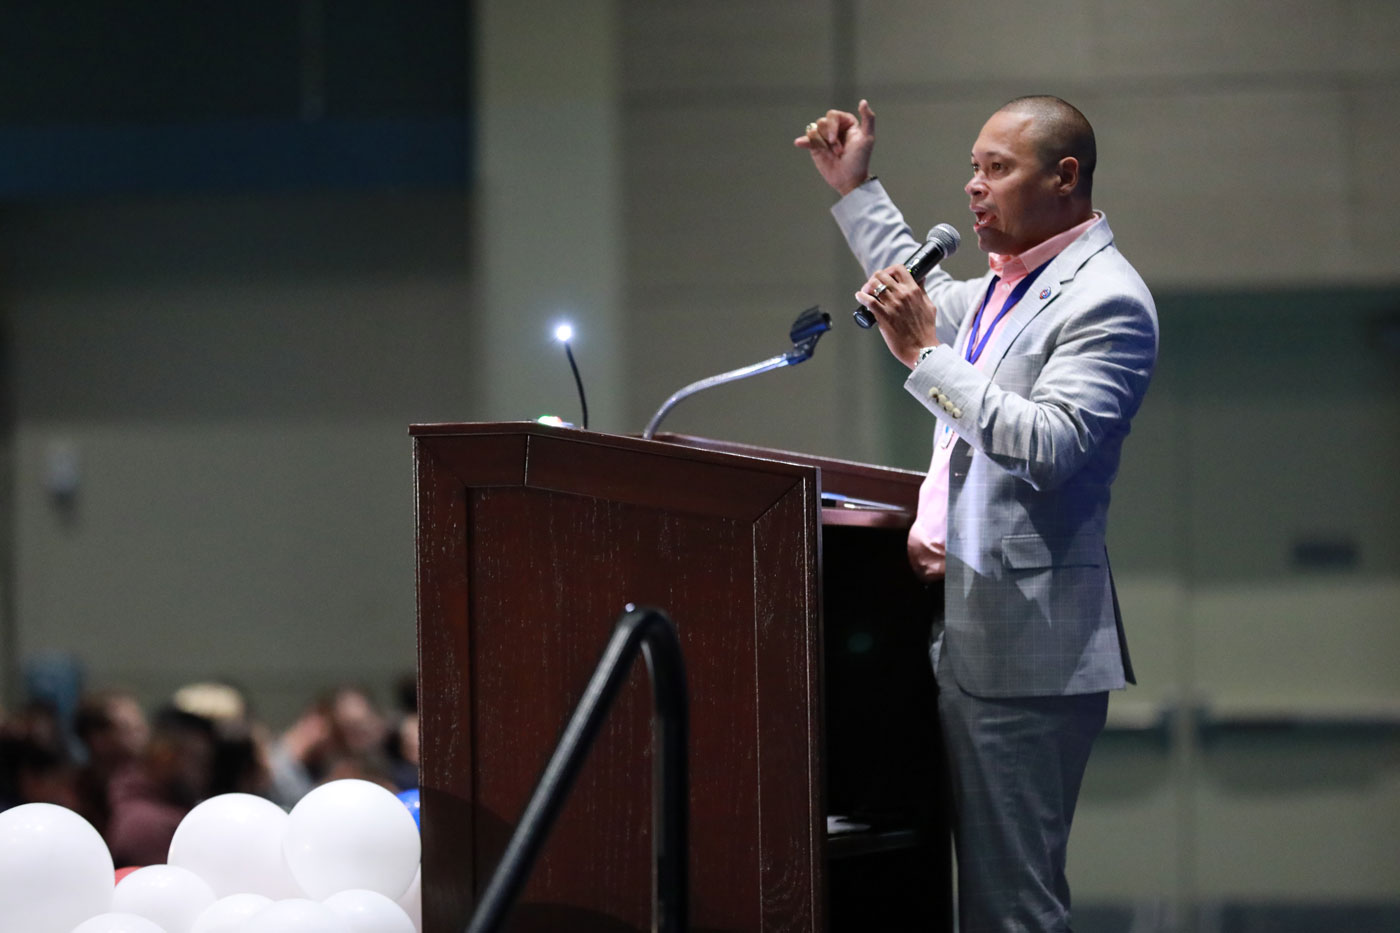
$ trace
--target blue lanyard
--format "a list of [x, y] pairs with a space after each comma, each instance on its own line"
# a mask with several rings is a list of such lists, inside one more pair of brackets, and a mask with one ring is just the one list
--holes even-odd
[[988, 341], [999, 323], [1020, 300], [1040, 273], [1049, 265], [1048, 261], [1024, 277], [1013, 289], [979, 342], [978, 338], [983, 312], [999, 280], [998, 276], [993, 277], [973, 322], [966, 349], [965, 359], [972, 364], [977, 363]]

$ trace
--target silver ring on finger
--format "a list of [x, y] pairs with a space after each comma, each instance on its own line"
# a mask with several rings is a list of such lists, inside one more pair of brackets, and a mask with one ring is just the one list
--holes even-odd
[[872, 293], [872, 297], [878, 301], [883, 293], [887, 290], [887, 285], [883, 283], [879, 283]]
[[816, 130], [818, 126], [816, 122], [811, 122], [806, 125], [806, 132], [810, 133]]

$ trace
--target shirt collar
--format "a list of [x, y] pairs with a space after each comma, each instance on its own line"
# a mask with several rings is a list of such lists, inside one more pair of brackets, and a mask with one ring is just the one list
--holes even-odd
[[1092, 217], [1082, 223], [1053, 236], [1019, 254], [1011, 255], [988, 252], [989, 269], [1006, 283], [1014, 283], [1025, 277], [1028, 273], [1051, 260], [1103, 218], [1102, 214], [1096, 210]]

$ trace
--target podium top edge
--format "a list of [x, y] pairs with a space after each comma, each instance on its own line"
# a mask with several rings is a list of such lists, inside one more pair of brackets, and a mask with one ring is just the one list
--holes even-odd
[[822, 491], [888, 503], [912, 514], [916, 507], [918, 490], [926, 475], [922, 472], [695, 436], [664, 433], [646, 441], [637, 435], [623, 435], [583, 430], [577, 427], [546, 425], [531, 421], [422, 424], [410, 425], [409, 434], [417, 440], [429, 440], [434, 438], [499, 436], [534, 437], [663, 453], [669, 450], [684, 457], [723, 460], [739, 457], [753, 467], [763, 463], [768, 470], [783, 471], [817, 469], [820, 476], [819, 487]]
[[657, 435], [650, 441], [643, 440], [639, 434], [616, 434], [582, 429], [575, 426], [548, 425], [533, 421], [507, 421], [509, 422], [415, 423], [409, 425], [408, 432], [412, 437], [490, 434], [532, 434], [600, 440], [621, 439], [689, 448], [842, 470], [865, 471], [904, 478], [913, 482], [922, 482], [925, 474], [920, 471], [822, 455], [767, 447], [748, 443], [664, 432]]

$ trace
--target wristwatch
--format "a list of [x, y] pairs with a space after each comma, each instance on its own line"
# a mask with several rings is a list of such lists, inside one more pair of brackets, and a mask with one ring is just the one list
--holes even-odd
[[928, 346], [921, 349], [916, 360], [916, 366], [921, 364], [935, 351], [936, 347], [932, 346]]

